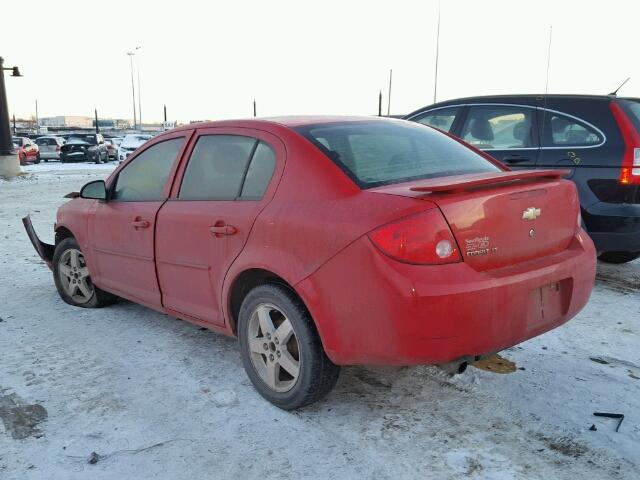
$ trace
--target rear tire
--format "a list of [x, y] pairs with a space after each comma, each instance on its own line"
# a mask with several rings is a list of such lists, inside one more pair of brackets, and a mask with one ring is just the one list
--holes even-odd
[[264, 398], [279, 408], [286, 410], [293, 410], [315, 402], [327, 395], [334, 387], [339, 377], [340, 367], [332, 363], [324, 351], [321, 341], [311, 317], [301, 300], [286, 287], [274, 284], [259, 286], [250, 291], [245, 298], [240, 309], [238, 325], [238, 334], [242, 360], [246, 373], [256, 389]]
[[53, 272], [55, 285], [62, 300], [71, 305], [86, 308], [94, 308], [106, 306], [115, 303], [119, 297], [100, 289], [91, 282], [91, 278], [81, 250], [74, 237], [67, 237], [56, 246], [53, 258]]
[[34, 161], [35, 164], [39, 164], [41, 162], [41, 158], [39, 152], [36, 156], [36, 157]]
[[604, 252], [599, 255], [598, 259], [606, 263], [615, 264], [621, 264], [629, 262], [634, 260], [640, 257], [640, 252]]

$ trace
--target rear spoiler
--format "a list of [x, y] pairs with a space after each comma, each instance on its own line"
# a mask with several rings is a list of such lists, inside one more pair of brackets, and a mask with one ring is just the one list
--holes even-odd
[[430, 193], [451, 193], [504, 183], [508, 183], [539, 179], [558, 179], [570, 174], [570, 170], [560, 169], [558, 170], [525, 170], [472, 174], [443, 177], [422, 181], [417, 185], [410, 187], [410, 191]]

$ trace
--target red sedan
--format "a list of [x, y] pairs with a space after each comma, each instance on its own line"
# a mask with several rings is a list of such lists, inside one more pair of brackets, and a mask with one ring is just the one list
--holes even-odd
[[327, 395], [336, 382], [341, 365], [367, 364], [388, 365], [443, 364], [461, 372], [467, 363], [553, 329], [576, 315], [588, 300], [595, 278], [595, 252], [592, 242], [580, 227], [579, 204], [574, 184], [561, 178], [565, 170], [511, 171], [490, 157], [435, 129], [406, 121], [363, 117], [294, 117], [265, 120], [227, 121], [190, 125], [159, 135], [137, 150], [106, 180], [87, 183], [78, 196], [59, 209], [55, 229], [56, 246], [40, 242], [27, 216], [24, 223], [37, 251], [53, 270], [56, 287], [64, 302], [81, 307], [103, 307], [120, 297], [238, 338], [245, 370], [260, 394], [279, 407], [292, 410]]
[[20, 164], [24, 166], [29, 162], [32, 162], [36, 164], [40, 163], [40, 154], [38, 145], [27, 137], [13, 137], [12, 140], [14, 147], [17, 153]]

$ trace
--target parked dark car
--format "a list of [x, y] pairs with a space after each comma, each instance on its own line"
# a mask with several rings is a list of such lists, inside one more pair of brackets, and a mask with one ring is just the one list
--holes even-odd
[[601, 261], [613, 263], [624, 263], [640, 257], [640, 99], [612, 96], [562, 95], [515, 95], [507, 96], [472, 97], [441, 102], [416, 111], [403, 118], [432, 126], [456, 136], [491, 155], [513, 169], [528, 168], [560, 168], [571, 170], [568, 178], [576, 183], [580, 198], [583, 224], [595, 243]]
[[97, 163], [108, 162], [108, 150], [102, 135], [94, 133], [90, 134], [81, 133], [83, 134], [73, 134], [68, 137], [67, 141], [61, 148], [60, 158], [61, 162], [76, 162], [89, 161]]

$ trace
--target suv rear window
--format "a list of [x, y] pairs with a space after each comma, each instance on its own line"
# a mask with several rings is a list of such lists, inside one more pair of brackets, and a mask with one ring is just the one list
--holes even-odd
[[413, 180], [471, 173], [492, 172], [500, 171], [499, 168], [468, 148], [435, 129], [411, 122], [397, 121], [363, 121], [320, 124], [299, 127], [295, 130], [309, 140], [332, 160], [361, 188], [368, 188]]
[[640, 99], [633, 100], [629, 99], [619, 100], [617, 101], [632, 122], [637, 131], [640, 132]]

